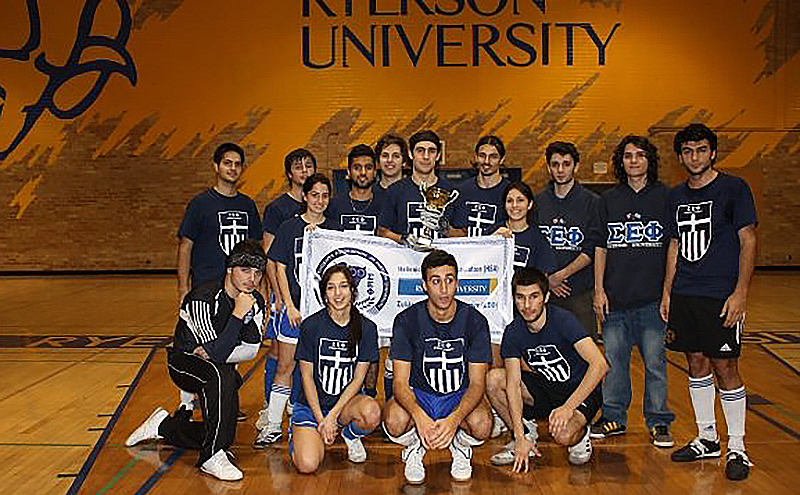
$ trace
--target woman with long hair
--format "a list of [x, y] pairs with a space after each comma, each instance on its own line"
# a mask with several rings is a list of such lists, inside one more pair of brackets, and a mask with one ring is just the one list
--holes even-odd
[[505, 226], [498, 229], [493, 233], [509, 237], [513, 235], [515, 242], [515, 250], [514, 267], [534, 267], [546, 274], [552, 273], [555, 266], [554, 254], [550, 245], [539, 229], [534, 219], [534, 195], [530, 187], [525, 182], [516, 182], [508, 185], [503, 194], [503, 203], [505, 207], [507, 221]]
[[378, 361], [377, 328], [374, 323], [360, 314], [355, 305], [357, 291], [352, 273], [346, 264], [328, 266], [321, 279], [319, 289], [325, 307], [302, 322], [296, 354], [302, 378], [302, 386], [292, 417], [292, 437], [291, 456], [296, 469], [302, 473], [313, 473], [324, 459], [325, 445], [332, 445], [340, 430], [347, 447], [349, 461], [357, 463], [365, 462], [367, 454], [360, 439], [375, 429], [380, 422], [381, 410], [376, 400], [360, 393], [370, 364]]
[[299, 214], [282, 223], [268, 252], [268, 258], [275, 263], [277, 282], [284, 305], [276, 323], [278, 346], [278, 363], [267, 409], [267, 425], [259, 434], [253, 445], [257, 448], [264, 448], [268, 445], [279, 441], [282, 437], [281, 427], [284, 410], [291, 394], [293, 400], [297, 394], [292, 392], [292, 374], [295, 368], [295, 351], [302, 317], [299, 310], [301, 295], [301, 287], [299, 281], [303, 237], [306, 230], [316, 228], [341, 230], [335, 220], [326, 218], [325, 213], [330, 201], [331, 187], [330, 179], [319, 173], [307, 177], [302, 189], [302, 206]]

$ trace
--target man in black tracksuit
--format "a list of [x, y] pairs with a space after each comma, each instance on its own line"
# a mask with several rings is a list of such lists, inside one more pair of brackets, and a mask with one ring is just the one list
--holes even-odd
[[162, 408], [156, 409], [147, 420], [128, 437], [125, 446], [132, 446], [142, 441], [163, 438], [168, 445], [200, 450], [198, 465], [202, 471], [222, 480], [233, 481], [243, 478], [241, 471], [231, 463], [227, 452], [234, 439], [238, 406], [238, 390], [243, 382], [236, 369], [236, 363], [252, 359], [256, 356], [262, 339], [265, 305], [263, 297], [256, 291], [263, 276], [266, 259], [262, 246], [254, 241], [242, 241], [233, 248], [226, 261], [227, 268], [224, 279], [194, 287], [183, 300], [174, 337], [173, 347], [169, 348], [167, 361], [170, 377], [179, 388], [198, 395], [201, 399], [203, 422], [191, 422], [191, 412], [182, 409], [171, 416]]
[[546, 158], [551, 181], [536, 197], [538, 224], [554, 251], [556, 259], [556, 271], [548, 277], [552, 294], [550, 303], [572, 311], [585, 328], [590, 336], [594, 336], [596, 332], [595, 316], [592, 310], [592, 271], [590, 267], [594, 253], [594, 233], [597, 229], [599, 197], [576, 182], [575, 175], [580, 163], [580, 156], [573, 143], [555, 141], [546, 148]]

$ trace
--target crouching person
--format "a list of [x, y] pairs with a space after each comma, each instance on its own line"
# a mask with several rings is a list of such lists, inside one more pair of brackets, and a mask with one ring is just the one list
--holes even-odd
[[172, 347], [167, 349], [167, 361], [169, 374], [173, 382], [182, 390], [198, 395], [202, 406], [202, 421], [191, 421], [191, 412], [182, 408], [172, 415], [159, 406], [127, 439], [125, 445], [130, 447], [143, 441], [163, 439], [164, 443], [178, 447], [200, 450], [198, 465], [203, 472], [225, 481], [239, 481], [244, 475], [231, 461], [228, 450], [234, 441], [238, 408], [238, 390], [243, 381], [236, 369], [236, 363], [251, 360], [256, 356], [262, 339], [265, 310], [264, 299], [257, 291], [264, 273], [266, 257], [262, 247], [254, 241], [242, 241], [234, 246], [226, 260], [226, 271], [224, 279], [195, 287], [184, 298], [180, 310]]
[[422, 285], [428, 297], [399, 313], [394, 320], [390, 356], [394, 364], [394, 398], [387, 402], [384, 413], [384, 428], [393, 442], [403, 445], [402, 459], [405, 464], [405, 479], [412, 484], [423, 483], [425, 476], [424, 457], [428, 449], [449, 449], [452, 455], [451, 476], [457, 481], [466, 481], [472, 477], [472, 447], [480, 444], [491, 432], [492, 420], [488, 403], [484, 399], [486, 371], [492, 360], [488, 323], [485, 317], [472, 306], [456, 299], [458, 266], [453, 255], [440, 250], [434, 250], [424, 258], [421, 268]]
[[[512, 287], [517, 313], [514, 320], [506, 328], [501, 346], [504, 368], [492, 369], [487, 380], [487, 393], [492, 404], [506, 423], [513, 428], [514, 440], [490, 459], [494, 465], [512, 464], [514, 472], [527, 471], [529, 458], [538, 455], [536, 444], [536, 426], [532, 420], [548, 420], [550, 432], [555, 442], [568, 447], [569, 462], [576, 465], [590, 461], [592, 450], [588, 426], [602, 405], [601, 381], [609, 368], [601, 352], [576, 317], [567, 310], [548, 304], [549, 289], [547, 276], [535, 268], [522, 268], [516, 272], [512, 280]], [[527, 420], [523, 419], [523, 408], [526, 412]]]
[[320, 282], [320, 290], [325, 308], [302, 321], [296, 354], [302, 378], [302, 388], [292, 416], [292, 434], [291, 459], [299, 473], [314, 473], [324, 458], [325, 446], [333, 443], [340, 431], [347, 447], [348, 459], [355, 463], [364, 463], [368, 455], [360, 439], [374, 430], [380, 422], [381, 410], [376, 400], [360, 393], [370, 364], [378, 361], [377, 328], [374, 323], [360, 314], [356, 307], [356, 285], [349, 268], [343, 264], [330, 266], [324, 273]]

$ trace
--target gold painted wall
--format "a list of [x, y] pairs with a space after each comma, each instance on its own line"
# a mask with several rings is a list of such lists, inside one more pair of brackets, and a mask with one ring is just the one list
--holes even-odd
[[551, 139], [576, 141], [583, 157], [582, 180], [610, 180], [602, 170], [618, 140], [629, 132], [651, 136], [662, 154], [662, 178], [672, 185], [684, 177], [670, 149], [675, 129], [693, 121], [703, 121], [720, 133], [720, 168], [748, 179], [756, 194], [761, 222], [759, 264], [796, 264], [800, 253], [800, 61], [800, 2], [785, 0], [706, 1], [600, 0], [272, 0], [268, 2], [193, 0], [0, 0], [0, 192], [0, 270], [137, 269], [174, 267], [175, 235], [187, 200], [212, 182], [211, 154], [216, 145], [230, 139], [246, 146], [249, 164], [242, 190], [256, 199], [260, 209], [283, 188], [282, 157], [296, 146], [310, 147], [324, 170], [340, 167], [350, 145], [373, 142], [388, 130], [407, 136], [421, 128], [433, 128], [446, 140], [446, 167], [468, 167], [473, 144], [481, 134], [496, 133], [508, 143], [507, 165], [523, 167], [525, 178], [538, 189], [544, 183], [542, 152]]

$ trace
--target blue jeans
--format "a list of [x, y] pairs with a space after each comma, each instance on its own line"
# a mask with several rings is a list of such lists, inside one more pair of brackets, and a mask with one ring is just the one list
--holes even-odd
[[627, 310], [609, 311], [603, 326], [603, 339], [606, 357], [610, 368], [603, 384], [603, 417], [627, 426], [627, 415], [631, 400], [630, 362], [632, 348], [634, 344], [638, 347], [644, 364], [645, 372], [645, 391], [643, 405], [645, 422], [648, 428], [658, 424], [670, 424], [676, 416], [667, 408], [667, 383], [665, 349], [664, 344], [666, 325], [659, 315], [659, 302], [654, 302], [644, 306]]

